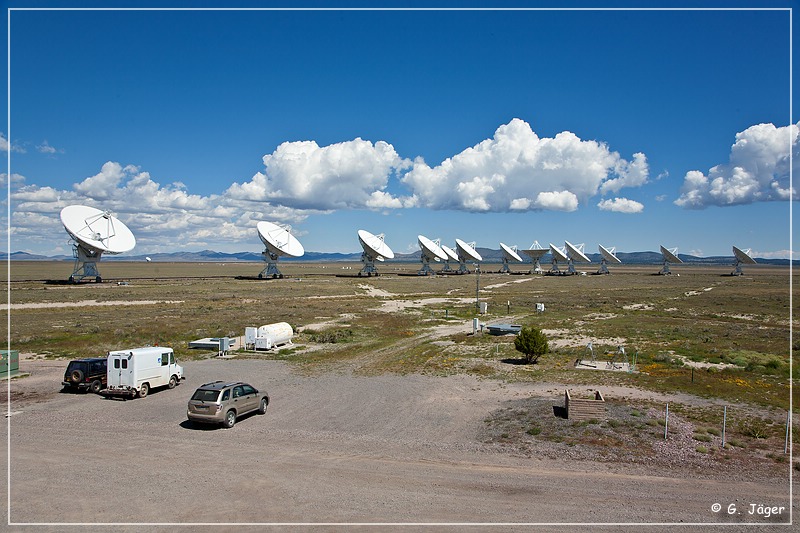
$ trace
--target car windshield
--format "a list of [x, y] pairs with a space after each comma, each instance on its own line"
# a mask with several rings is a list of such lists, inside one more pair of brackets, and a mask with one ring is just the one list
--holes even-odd
[[197, 389], [191, 399], [194, 400], [213, 402], [216, 401], [220, 391], [216, 390], [211, 390]]

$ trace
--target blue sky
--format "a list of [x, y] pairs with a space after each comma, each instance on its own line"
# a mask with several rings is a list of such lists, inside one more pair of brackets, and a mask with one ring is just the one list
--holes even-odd
[[[616, 11], [292, 11], [12, 10], [10, 20], [10, 116], [1, 141], [9, 164], [2, 179], [11, 185], [10, 249], [50, 255], [70, 252], [58, 215], [63, 206], [78, 203], [112, 210], [137, 236], [136, 254], [175, 250], [260, 251], [255, 225], [260, 220], [290, 224], [307, 251], [357, 252], [357, 229], [386, 234], [386, 242], [397, 252], [414, 251], [418, 233], [451, 245], [457, 237], [481, 246], [580, 243], [593, 253], [598, 243], [625, 251], [657, 250], [660, 244], [698, 255], [731, 255], [731, 245], [752, 249], [760, 257], [788, 257], [789, 217], [789, 150], [798, 151], [797, 116], [790, 116], [789, 10], [635, 10]], [[772, 7], [796, 7], [796, 2], [773, 2]]]

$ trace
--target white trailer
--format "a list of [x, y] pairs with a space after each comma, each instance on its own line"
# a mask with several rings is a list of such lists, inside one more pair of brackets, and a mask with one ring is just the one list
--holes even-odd
[[252, 344], [254, 350], [270, 350], [281, 345], [290, 344], [293, 337], [293, 329], [288, 323], [283, 322], [260, 326], [257, 328], [246, 327], [245, 332], [245, 345]]
[[145, 397], [151, 388], [165, 386], [173, 388], [185, 377], [183, 368], [177, 364], [172, 348], [155, 346], [138, 348], [128, 350], [110, 351], [107, 358], [107, 388], [103, 390], [104, 395], [115, 396]]

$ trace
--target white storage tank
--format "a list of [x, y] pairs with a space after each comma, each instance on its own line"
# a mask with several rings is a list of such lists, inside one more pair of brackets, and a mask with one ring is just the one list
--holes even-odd
[[259, 326], [256, 338], [256, 349], [270, 349], [275, 346], [290, 343], [293, 337], [293, 331], [290, 325], [285, 322], [283, 322]]

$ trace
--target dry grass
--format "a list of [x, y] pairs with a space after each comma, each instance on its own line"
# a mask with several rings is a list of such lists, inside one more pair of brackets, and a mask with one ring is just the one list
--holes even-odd
[[[491, 274], [491, 264], [480, 277], [480, 299], [489, 303], [489, 315], [479, 317], [485, 322], [513, 322], [559, 332], [550, 339], [553, 352], [545, 355], [533, 369], [503, 363], [503, 359], [517, 359], [512, 337], [470, 336], [469, 322], [476, 314], [474, 303], [449, 303], [410, 307], [391, 313], [376, 310], [386, 301], [434, 298], [475, 298], [477, 276], [413, 277], [417, 264], [384, 264], [379, 278], [340, 277], [358, 272], [359, 264], [324, 264], [286, 263], [281, 267], [287, 277], [281, 280], [236, 279], [258, 275], [261, 263], [195, 264], [104, 262], [101, 267], [105, 283], [72, 285], [47, 283], [43, 280], [64, 280], [71, 271], [71, 262], [17, 262], [11, 264], [11, 304], [160, 301], [156, 304], [25, 308], [11, 310], [11, 348], [54, 357], [88, 356], [135, 345], [158, 344], [173, 346], [181, 357], [206, 356], [187, 348], [188, 341], [207, 336], [242, 335], [245, 327], [286, 321], [296, 328], [311, 324], [330, 323], [330, 328], [348, 328], [353, 332], [342, 342], [333, 343], [299, 334], [291, 351], [268, 355], [291, 361], [311, 371], [349, 370], [367, 374], [424, 372], [435, 374], [461, 372], [510, 380], [544, 380], [566, 384], [625, 385], [666, 392], [682, 392], [781, 409], [788, 409], [789, 317], [788, 268], [760, 266], [749, 268], [747, 277], [727, 277], [730, 267], [675, 267], [680, 276], [654, 276], [658, 266], [616, 268], [610, 276], [553, 277]], [[584, 354], [586, 338], [593, 340], [598, 359], [604, 361], [622, 338], [629, 354], [638, 353], [640, 374], [576, 371], [572, 363]], [[722, 370], [692, 369], [677, 359], [678, 354], [691, 361], [740, 363], [744, 365]], [[436, 326], [463, 323], [462, 331], [438, 337], [430, 334]], [[390, 296], [371, 296], [365, 285], [384, 291]], [[544, 303], [548, 311], [537, 315], [534, 304]]]

